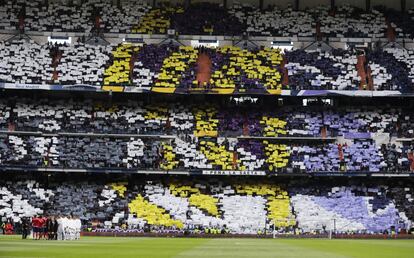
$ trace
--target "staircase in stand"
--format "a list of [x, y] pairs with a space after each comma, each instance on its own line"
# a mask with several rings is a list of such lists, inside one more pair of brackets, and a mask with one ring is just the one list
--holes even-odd
[[317, 41], [321, 41], [322, 39], [321, 25], [319, 21], [316, 23], [316, 29], [315, 27], [316, 31], [316, 35]]
[[55, 82], [58, 80], [59, 76], [57, 69], [58, 66], [62, 57], [62, 53], [63, 54], [61, 50], [59, 50], [59, 47], [54, 48], [56, 49], [51, 50], [52, 60], [52, 66], [54, 70], [53, 71], [52, 77], [52, 81]]
[[367, 72], [365, 68], [366, 60], [366, 56], [364, 55], [359, 55], [357, 58], [357, 62], [356, 66], [358, 75], [361, 79], [359, 87], [359, 90], [368, 90], [369, 88], [367, 77]]
[[211, 76], [211, 72], [212, 62], [210, 58], [207, 54], [203, 53], [202, 53], [198, 56], [197, 63], [197, 72], [196, 79], [198, 83], [198, 85], [202, 86], [207, 85], [210, 80]]
[[321, 137], [324, 139], [326, 139], [327, 135], [327, 130], [325, 126], [323, 128], [322, 126], [321, 133]]
[[18, 28], [20, 32], [24, 32], [25, 22], [26, 9], [25, 6], [23, 6], [20, 11], [18, 15], [19, 28]]
[[388, 20], [386, 21], [387, 27], [386, 36], [389, 42], [395, 42], [396, 38], [396, 33], [395, 29], [391, 26], [391, 24]]
[[288, 72], [287, 68], [285, 67], [288, 61], [287, 60], [285, 56], [283, 56], [283, 59], [280, 65], [281, 70], [282, 74], [282, 85], [286, 86], [289, 85], [289, 81]]
[[414, 154], [413, 152], [409, 152], [411, 153], [408, 153], [407, 157], [410, 162], [410, 170], [413, 171], [414, 171]]

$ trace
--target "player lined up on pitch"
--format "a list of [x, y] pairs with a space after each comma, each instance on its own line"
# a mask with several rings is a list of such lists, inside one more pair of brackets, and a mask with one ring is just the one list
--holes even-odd
[[75, 240], [80, 239], [81, 226], [81, 222], [79, 218], [71, 217], [60, 216], [54, 217], [36, 216], [32, 218], [24, 218], [22, 221], [22, 238], [26, 240], [28, 236], [32, 235], [32, 239], [37, 240], [43, 239], [50, 240]]

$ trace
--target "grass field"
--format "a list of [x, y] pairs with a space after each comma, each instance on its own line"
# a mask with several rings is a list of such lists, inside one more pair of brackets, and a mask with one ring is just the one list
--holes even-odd
[[259, 258], [278, 257], [322, 258], [366, 257], [381, 258], [407, 258], [414, 257], [414, 240], [339, 240], [317, 239], [194, 239], [172, 238], [121, 238], [99, 237], [84, 237], [78, 241], [46, 241], [22, 240], [17, 236], [0, 236], [0, 257], [85, 257], [89, 258], [96, 257], [141, 257], [145, 258], [158, 257], [192, 258], [201, 257], [225, 258], [230, 257], [250, 257]]

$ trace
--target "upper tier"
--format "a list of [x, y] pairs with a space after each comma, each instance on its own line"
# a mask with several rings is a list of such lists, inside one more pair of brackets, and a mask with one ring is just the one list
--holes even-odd
[[302, 11], [296, 11], [291, 8], [281, 9], [274, 7], [261, 10], [252, 6], [236, 4], [227, 9], [213, 3], [197, 3], [188, 7], [164, 5], [152, 7], [140, 0], [120, 1], [120, 5], [115, 5], [112, 0], [87, 0], [78, 5], [51, 1], [34, 0], [30, 1], [21, 0], [13, 1], [2, 1], [0, 8], [0, 30], [14, 31], [19, 30], [42, 32], [48, 31], [59, 32], [74, 32], [87, 33], [95, 31], [110, 33], [159, 34], [166, 34], [169, 28], [182, 35], [241, 35], [246, 32], [254, 36], [287, 36], [310, 37], [322, 35], [333, 37], [384, 38], [389, 28], [394, 29], [399, 37], [413, 37], [413, 10], [403, 14], [390, 10], [374, 10], [369, 12], [347, 5], [339, 6], [334, 10], [327, 6], [320, 6]]

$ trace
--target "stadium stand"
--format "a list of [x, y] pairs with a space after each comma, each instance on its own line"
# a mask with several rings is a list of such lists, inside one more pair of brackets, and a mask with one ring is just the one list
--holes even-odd
[[133, 83], [138, 87], [152, 87], [159, 75], [164, 60], [173, 52], [177, 51], [176, 47], [172, 45], [163, 46], [155, 45], [144, 45], [138, 52], [136, 60], [134, 64], [133, 73]]
[[384, 51], [377, 51], [369, 52], [367, 55], [369, 66], [372, 71], [372, 75], [374, 83], [375, 90], [400, 90], [404, 92], [412, 91], [413, 85], [412, 73], [412, 68], [409, 59], [403, 62], [398, 54], [399, 51], [391, 49]]
[[101, 30], [111, 33], [132, 33], [133, 27], [137, 25], [141, 20], [152, 8], [144, 1], [140, 0], [135, 0], [133, 1], [120, 1], [121, 7], [113, 6], [110, 2], [105, 6], [101, 7], [100, 10]]
[[76, 216], [90, 225], [94, 221], [96, 230], [112, 230], [127, 222], [129, 230], [144, 232], [150, 228], [155, 231], [173, 230], [177, 231], [188, 230], [192, 233], [223, 232], [242, 234], [253, 234], [271, 232], [270, 225], [275, 225], [277, 231], [293, 233], [295, 231], [306, 233], [326, 232], [334, 229], [338, 232], [369, 233], [382, 233], [394, 226], [399, 229], [406, 229], [410, 224], [412, 219], [412, 207], [410, 200], [413, 189], [405, 187], [394, 187], [354, 185], [319, 186], [319, 190], [298, 182], [294, 188], [281, 184], [225, 180], [221, 182], [210, 180], [200, 182], [196, 181], [189, 184], [184, 181], [178, 184], [169, 180], [164, 183], [157, 181], [146, 181], [135, 184], [76, 181], [62, 184], [57, 181], [46, 186], [34, 180], [18, 181], [2, 181], [0, 193], [2, 197], [0, 204], [0, 215], [11, 217], [16, 222], [27, 216], [58, 213]]
[[101, 85], [103, 84], [103, 76], [105, 67], [109, 60], [109, 55], [111, 51], [111, 46], [102, 46], [88, 45], [80, 43], [75, 43], [74, 45], [66, 46], [59, 46], [57, 50], [62, 52], [60, 60], [56, 70], [58, 73], [58, 77], [57, 82], [64, 85], [69, 84], [76, 84]]
[[364, 12], [364, 11], [349, 5], [342, 5], [333, 10], [327, 6], [318, 7], [311, 11], [317, 18], [320, 24], [321, 32], [325, 36], [343, 38], [343, 37], [350, 38], [383, 38], [387, 29], [386, 20], [384, 14], [379, 11], [374, 9], [368, 13]]
[[3, 1], [0, 6], [0, 29], [2, 30], [9, 31], [13, 31], [17, 30], [18, 24], [18, 16], [16, 11], [18, 7], [17, 3], [16, 3], [12, 1]]
[[25, 30], [30, 31], [78, 32], [87, 33], [94, 32], [156, 34], [166, 34], [169, 29], [173, 29], [178, 33], [184, 35], [224, 35], [229, 36], [247, 34], [255, 36], [283, 36], [314, 37], [320, 35], [339, 38], [343, 37], [352, 38], [383, 38], [389, 27], [393, 28], [399, 37], [412, 37], [412, 19], [413, 9], [403, 14], [394, 10], [390, 10], [380, 7], [367, 11], [345, 4], [331, 10], [331, 6], [319, 6], [296, 12], [292, 7], [281, 9], [271, 5], [261, 10], [257, 7], [247, 4], [234, 3], [227, 9], [221, 5], [206, 2], [194, 3], [185, 7], [177, 5], [162, 3], [155, 7], [151, 7], [144, 1], [140, 0], [112, 2], [107, 0], [103, 1], [91, 0], [75, 3], [66, 2], [60, 3], [36, 0], [29, 3], [20, 0], [16, 2], [10, 1], [4, 1], [1, 6], [2, 24], [0, 28], [13, 31], [19, 27], [20, 20], [23, 20]]
[[357, 76], [356, 63], [357, 65], [357, 56], [348, 51], [340, 50], [333, 50], [332, 53], [328, 52], [316, 51], [295, 50], [290, 52], [286, 52], [285, 55], [288, 63], [286, 65], [289, 72], [289, 83], [292, 89], [312, 89], [317, 90], [322, 89], [345, 90], [353, 90], [358, 89], [361, 78]]
[[236, 3], [229, 11], [230, 14], [238, 18], [246, 27], [246, 33], [255, 36], [290, 36], [309, 37], [313, 37], [316, 33], [314, 28], [316, 24], [311, 14], [305, 11], [295, 11], [291, 8], [283, 10], [277, 9], [276, 7], [263, 11], [261, 11], [255, 7], [245, 4], [240, 4]]
[[38, 45], [32, 41], [28, 42], [22, 41], [14, 41], [12, 42], [0, 42], [0, 57], [1, 55], [0, 81], [5, 82], [25, 84], [45, 84], [51, 81], [53, 69], [51, 65], [52, 61], [50, 55], [51, 49], [49, 45]]
[[[39, 99], [35, 101], [27, 99], [22, 99], [15, 101], [11, 98], [2, 101], [2, 111], [4, 115], [3, 127], [8, 127], [7, 123], [13, 123], [15, 131], [72, 132], [115, 133], [162, 134], [168, 134], [168, 129], [172, 133], [193, 135], [197, 137], [225, 137], [254, 136], [273, 137], [282, 136], [297, 137], [302, 136], [321, 137], [322, 130], [326, 130], [326, 136], [348, 136], [359, 133], [387, 133], [394, 137], [413, 138], [412, 121], [412, 114], [409, 109], [396, 106], [378, 108], [373, 106], [349, 107], [327, 107], [317, 106], [305, 107], [285, 106], [277, 109], [263, 108], [258, 105], [232, 106], [221, 108], [213, 104], [202, 107], [180, 104], [159, 104], [145, 105], [139, 102], [114, 103], [113, 105], [105, 105], [100, 101], [87, 101], [61, 100], [51, 101], [47, 99]], [[244, 111], [233, 116], [238, 109]], [[13, 115], [13, 120], [7, 119]]]
[[131, 78], [130, 74], [131, 70], [131, 62], [132, 56], [140, 49], [137, 47], [135, 47], [131, 44], [119, 44], [112, 52], [111, 61], [108, 63], [111, 63], [110, 66], [105, 69], [104, 76], [105, 76], [104, 81], [104, 85], [123, 85], [131, 83]]
[[[380, 189], [374, 188], [363, 189], [342, 187], [333, 187], [329, 193], [316, 195], [299, 194], [292, 197], [292, 203], [297, 213], [297, 217], [298, 223], [304, 231], [309, 231], [315, 228], [319, 228], [326, 227], [327, 230], [332, 230], [333, 223], [329, 223], [329, 218], [335, 217], [335, 221], [336, 227], [347, 231], [351, 231], [355, 232], [367, 230], [369, 232], [376, 232], [384, 230], [384, 228], [391, 228], [391, 225], [396, 225], [395, 221], [402, 220], [407, 222], [408, 218], [398, 212], [394, 204], [388, 199], [384, 197]], [[362, 192], [368, 196], [359, 196], [354, 192]], [[335, 216], [335, 213], [339, 215], [341, 216]]]
[[219, 48], [216, 55], [212, 57], [214, 65], [213, 66], [210, 82], [211, 86], [220, 89], [232, 89], [236, 88], [245, 89], [265, 89], [276, 90], [282, 88], [281, 81], [281, 73], [277, 70], [282, 60], [282, 56], [278, 50], [264, 49], [253, 52], [235, 47], [225, 47], [223, 48]]
[[240, 35], [243, 30], [244, 32], [243, 24], [241, 24], [237, 18], [229, 14], [226, 9], [221, 6], [221, 5], [209, 3], [194, 3], [187, 8], [182, 12], [178, 12], [173, 18], [172, 28], [174, 28], [179, 34], [186, 35], [195, 35], [199, 34], [204, 35]]
[[[111, 44], [106, 46], [77, 43], [70, 45], [38, 45], [32, 41], [28, 42], [22, 40], [0, 43], [4, 46], [0, 54], [3, 58], [0, 73], [0, 81], [9, 83], [34, 84], [49, 84], [74, 85], [78, 84], [109, 87], [116, 86], [131, 86], [137, 89], [144, 89], [164, 93], [211, 92], [225, 94], [237, 93], [280, 94], [282, 90], [335, 90], [348, 91], [352, 90], [397, 91], [408, 93], [413, 91], [413, 76], [412, 51], [394, 47], [379, 51], [367, 51], [364, 63], [359, 63], [360, 56], [353, 50], [345, 50], [335, 49], [331, 51], [319, 50], [305, 50], [299, 49], [282, 53], [279, 49], [261, 48], [250, 50], [234, 47], [220, 47], [216, 49], [194, 48], [190, 46], [156, 45]], [[198, 72], [200, 65], [198, 60], [202, 57], [212, 63], [203, 79], [199, 79]], [[359, 65], [369, 72], [369, 76], [360, 73]]]
[[[10, 98], [2, 103], [2, 132], [8, 134], [3, 136], [1, 161], [3, 165], [68, 168], [91, 169], [113, 168], [117, 169], [126, 168], [159, 169], [163, 170], [196, 169], [255, 171], [307, 173], [318, 172], [410, 172], [412, 161], [410, 157], [413, 148], [410, 142], [401, 142], [396, 139], [413, 137], [411, 112], [407, 109], [399, 107], [385, 107], [381, 109], [370, 106], [357, 108], [312, 106], [308, 107], [287, 106], [276, 109], [246, 106], [237, 106], [222, 108], [212, 105], [200, 106], [169, 104], [156, 104], [146, 105], [134, 102], [116, 103], [104, 105], [100, 102], [67, 100], [53, 101], [49, 99], [27, 100]], [[283, 142], [284, 136], [287, 141], [309, 137], [317, 142]], [[239, 115], [232, 116], [236, 111]]]
[[168, 30], [171, 26], [171, 17], [175, 14], [184, 12], [184, 10], [181, 6], [175, 7], [171, 6], [167, 3], [159, 8], [154, 8], [147, 12], [137, 24], [132, 27], [132, 33], [147, 34], [166, 34]]
[[394, 145], [385, 145], [378, 146], [370, 141], [354, 141], [349, 144], [277, 144], [266, 141], [234, 142], [237, 148], [210, 140], [202, 140], [191, 143], [176, 140], [172, 142], [167, 142], [134, 138], [127, 139], [102, 137], [98, 138], [67, 136], [42, 137], [28, 136], [10, 136], [2, 137], [1, 150], [1, 165], [6, 166], [12, 166], [33, 168], [44, 167], [94, 169], [114, 168], [112, 169], [133, 168], [154, 170], [159, 169], [167, 171], [181, 169], [210, 169], [222, 171], [250, 171], [261, 170], [281, 173], [348, 172], [358, 173], [365, 172], [373, 173], [378, 172], [410, 172], [412, 163], [410, 157], [414, 147], [410, 144], [398, 147]]
[[412, 22], [414, 17], [414, 9], [411, 9], [406, 12], [403, 13], [388, 9], [389, 10], [384, 10], [385, 15], [386, 13], [387, 18], [390, 22], [390, 26], [394, 29], [398, 37], [403, 38], [411, 38], [411, 40], [414, 36], [414, 27]]
[[[24, 13], [25, 29], [31, 31], [46, 31], [69, 32], [91, 32], [93, 27], [92, 14], [95, 8], [99, 6], [103, 7], [105, 3], [99, 4], [99, 1], [86, 1], [79, 5], [74, 4], [72, 5], [67, 5], [55, 2], [51, 2], [46, 5], [44, 1], [35, 0], [28, 3], [25, 1], [21, 1], [21, 5], [19, 7], [25, 6]], [[106, 2], [108, 5], [109, 1]]]
[[169, 93], [174, 92], [175, 88], [181, 87], [188, 88], [192, 82], [191, 77], [187, 73], [189, 72], [188, 67], [195, 64], [198, 56], [198, 50], [190, 46], [180, 46], [178, 50], [165, 59], [158, 75], [157, 81], [154, 85], [158, 92]]

